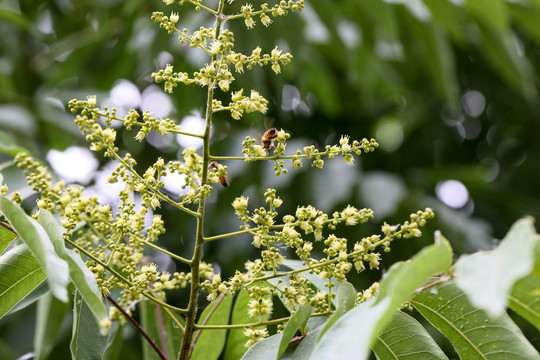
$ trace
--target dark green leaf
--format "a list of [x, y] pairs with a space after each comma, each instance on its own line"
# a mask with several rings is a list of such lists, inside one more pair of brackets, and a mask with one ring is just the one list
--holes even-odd
[[[213, 360], [218, 358], [224, 348], [227, 331], [223, 329], [216, 330], [210, 329], [209, 330], [197, 331], [194, 336], [194, 341], [196, 341], [194, 350], [190, 359], [195, 360]], [[208, 305], [202, 313], [198, 321], [198, 325], [224, 325], [228, 324], [232, 306], [232, 295], [228, 295], [224, 297], [220, 297]]]
[[457, 287], [453, 281], [448, 281], [430, 290], [420, 293], [411, 300], [412, 305], [451, 342], [462, 359], [472, 360], [479, 359], [492, 359], [535, 360], [540, 359], [540, 355], [526, 339], [519, 328], [512, 321], [506, 313], [497, 318], [490, 318], [486, 312], [471, 305], [464, 293]]
[[33, 291], [36, 287], [46, 279], [46, 275], [38, 263], [33, 256], [29, 248], [25, 244], [14, 247], [0, 257], [0, 274], [3, 274], [0, 278], [0, 318], [2, 317], [20, 301]]
[[110, 329], [106, 347], [101, 360], [115, 360], [119, 359], [122, 348], [123, 340], [123, 325], [121, 325], [117, 322], [113, 322]]
[[70, 304], [59, 301], [49, 292], [38, 300], [37, 313], [36, 330], [34, 340], [34, 345], [35, 359], [47, 359], [47, 358], [51, 351], [61, 330], [61, 326], [69, 308], [70, 308]]
[[372, 348], [375, 354], [380, 359], [389, 360], [393, 359], [398, 360], [427, 360], [444, 359], [448, 360], [448, 358], [429, 334], [420, 323], [410, 316], [398, 310], [395, 316], [384, 331], [378, 337]]
[[72, 359], [81, 360], [92, 360], [101, 359], [108, 341], [108, 336], [100, 334], [100, 328], [96, 322], [92, 313], [78, 292], [76, 292], [74, 298], [74, 311], [72, 333], [72, 337], [70, 347]]
[[295, 335], [298, 330], [305, 327], [306, 324], [312, 313], [312, 308], [309, 303], [300, 307], [297, 312], [293, 314], [287, 323], [283, 331], [276, 359], [279, 359], [285, 352], [289, 344], [289, 342]]

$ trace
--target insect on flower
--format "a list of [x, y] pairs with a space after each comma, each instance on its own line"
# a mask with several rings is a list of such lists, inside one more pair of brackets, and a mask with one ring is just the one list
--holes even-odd
[[[219, 176], [219, 180], [220, 184], [224, 187], [228, 187], [229, 185], [229, 179], [227, 175], [221, 175], [223, 176]], [[219, 167], [218, 163], [214, 161], [213, 161], [209, 163], [208, 169], [212, 171], [213, 170], [218, 171]]]

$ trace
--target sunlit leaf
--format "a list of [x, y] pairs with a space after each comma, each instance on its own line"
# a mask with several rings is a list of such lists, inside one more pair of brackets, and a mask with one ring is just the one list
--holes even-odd
[[21, 208], [3, 196], [0, 196], [0, 210], [20, 237], [29, 247], [38, 262], [47, 274], [47, 278], [49, 286], [55, 297], [62, 301], [67, 302], [68, 298], [66, 287], [69, 282], [68, 269], [67, 263], [62, 259], [58, 257], [54, 250], [52, 243], [44, 229], [34, 220], [25, 214]]
[[0, 254], [4, 253], [3, 252], [9, 245], [17, 236], [17, 234], [12, 231], [8, 228], [8, 225], [3, 223], [4, 222], [0, 222]]
[[410, 316], [398, 310], [395, 316], [384, 331], [380, 334], [372, 347], [377, 358], [387, 360], [396, 359], [432, 360], [439, 359], [443, 360], [448, 358], [434, 340], [420, 323]]
[[462, 256], [455, 265], [456, 283], [466, 294], [473, 305], [483, 309], [495, 316], [504, 313], [509, 295], [515, 282], [521, 278], [531, 273], [534, 265], [535, 248], [540, 239], [535, 231], [532, 218], [526, 218], [516, 222], [495, 250], [475, 253], [471, 255]]
[[496, 318], [490, 318], [486, 312], [471, 305], [464, 293], [457, 287], [453, 281], [449, 281], [417, 295], [411, 301], [412, 305], [451, 342], [461, 359], [492, 359], [535, 360], [540, 359], [540, 355], [526, 339], [517, 325], [513, 323], [509, 316], [505, 313]]
[[33, 256], [28, 246], [23, 244], [15, 247], [0, 256], [0, 285], [0, 318], [2, 317], [20, 301], [33, 291], [36, 287], [46, 279], [46, 275], [38, 263]]
[[[227, 333], [226, 329], [209, 329], [202, 331], [196, 331], [194, 335], [195, 347], [190, 359], [195, 360], [210, 360], [217, 359], [223, 350]], [[197, 323], [200, 325], [221, 325], [228, 324], [232, 305], [232, 295], [228, 295], [222, 298], [220, 297], [208, 305], [201, 314]]]

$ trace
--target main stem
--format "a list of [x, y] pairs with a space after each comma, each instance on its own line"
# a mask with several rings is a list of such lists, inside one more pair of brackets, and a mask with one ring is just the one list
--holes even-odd
[[[205, 198], [201, 196], [197, 213], [197, 222], [195, 247], [191, 261], [191, 288], [188, 306], [188, 311], [186, 317], [185, 330], [183, 335], [181, 349], [177, 360], [188, 360], [192, 352], [191, 345], [195, 328], [195, 323], [197, 312], [197, 305], [200, 287], [200, 275], [199, 270], [202, 254], [202, 247], [204, 243], [203, 227], [204, 223], [205, 205]], [[203, 163], [201, 185], [207, 184], [208, 166], [210, 159], [210, 133], [213, 113], [212, 104], [215, 84], [213, 83], [208, 86], [206, 110], [206, 122], [203, 140]], [[216, 42], [220, 34], [223, 18], [223, 14], [224, 0], [220, 0], [216, 17], [216, 21], [214, 31], [214, 38]], [[212, 63], [217, 59], [217, 55], [212, 55]]]

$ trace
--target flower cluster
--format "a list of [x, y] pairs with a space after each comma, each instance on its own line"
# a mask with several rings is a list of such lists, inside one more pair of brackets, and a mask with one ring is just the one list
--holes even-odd
[[304, 6], [304, 1], [302, 0], [295, 1], [291, 0], [287, 1], [283, 0], [279, 4], [275, 4], [273, 7], [269, 8], [267, 3], [263, 3], [260, 7], [260, 10], [254, 11], [252, 4], [246, 4], [241, 7], [240, 14], [244, 19], [245, 24], [248, 29], [250, 29], [254, 27], [256, 23], [253, 19], [253, 16], [260, 16], [261, 23], [265, 26], [268, 26], [273, 22], [268, 14], [270, 14], [274, 17], [282, 16], [287, 15], [289, 10], [294, 11], [301, 11]]

